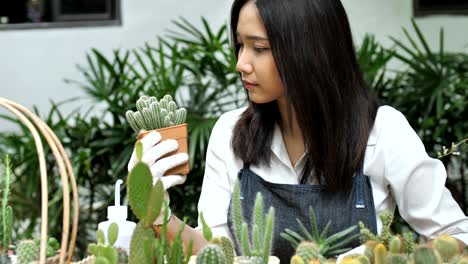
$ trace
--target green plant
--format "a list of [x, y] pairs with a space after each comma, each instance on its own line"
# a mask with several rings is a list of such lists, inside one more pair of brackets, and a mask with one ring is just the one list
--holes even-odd
[[10, 155], [5, 155], [3, 164], [4, 172], [4, 176], [0, 180], [0, 188], [1, 202], [0, 225], [0, 239], [2, 254], [7, 254], [7, 251], [11, 242], [12, 231], [13, 221], [13, 210], [9, 203], [10, 192], [11, 174], [12, 173]]
[[406, 253], [410, 254], [413, 253], [414, 243], [412, 235], [412, 232], [407, 232], [402, 235], [404, 236], [397, 235], [393, 235], [391, 230], [391, 226], [393, 221], [394, 213], [386, 211], [378, 215], [382, 223], [382, 232], [378, 235], [373, 234], [362, 222], [359, 223], [360, 231], [360, 239], [361, 243], [366, 243], [369, 241], [373, 241], [376, 243], [369, 242], [369, 246], [372, 247], [377, 243], [383, 243], [385, 247], [393, 253]]
[[[164, 263], [164, 261], [175, 264], [188, 263], [192, 246], [190, 244], [186, 253], [184, 254], [181, 237], [181, 233], [184, 227], [183, 225], [172, 242], [168, 242], [167, 237], [166, 229], [168, 213], [167, 204], [164, 203], [164, 187], [161, 180], [158, 180], [154, 186], [152, 182], [152, 175], [150, 169], [147, 164], [141, 161], [143, 153], [141, 141], [137, 141], [135, 149], [137, 154], [138, 162], [130, 172], [127, 179], [127, 183], [129, 204], [133, 212], [140, 220], [136, 227], [131, 239], [130, 248], [129, 263]], [[156, 240], [152, 228], [153, 223], [161, 212], [163, 205], [165, 206], [164, 215], [164, 220], [160, 236]]]
[[16, 253], [18, 262], [18, 264], [28, 264], [33, 261], [37, 260], [39, 257], [39, 247], [35, 241], [31, 240], [22, 240], [18, 245], [16, 249]]
[[415, 249], [414, 256], [414, 263], [417, 264], [440, 264], [442, 263], [442, 259], [437, 251], [430, 247], [426, 246], [420, 246]]
[[196, 264], [222, 264], [227, 263], [226, 257], [225, 256], [220, 246], [215, 244], [208, 244], [201, 249], [197, 256]]
[[267, 264], [271, 251], [271, 246], [274, 221], [274, 215], [275, 211], [273, 207], [270, 207], [268, 212], [264, 217], [263, 210], [263, 202], [261, 193], [257, 193], [254, 206], [252, 227], [251, 232], [251, 237], [249, 237], [249, 232], [247, 223], [243, 222], [242, 209], [241, 210], [240, 191], [239, 180], [236, 179], [233, 192], [233, 219], [235, 232], [234, 236], [241, 249], [242, 256], [253, 257], [258, 257], [262, 259], [263, 263]]
[[150, 130], [177, 125], [179, 125], [185, 122], [187, 113], [185, 108], [178, 108], [171, 95], [167, 94], [159, 102], [156, 97], [141, 96], [136, 103], [138, 111], [134, 112], [130, 110], [126, 111], [126, 116], [129, 123], [135, 132], [145, 131]]
[[310, 241], [315, 243], [318, 249], [318, 253], [324, 257], [331, 257], [349, 250], [351, 248], [341, 248], [360, 235], [351, 233], [358, 227], [356, 226], [352, 226], [345, 229], [328, 237], [328, 231], [331, 221], [329, 221], [323, 230], [319, 232], [314, 211], [311, 206], [309, 209], [310, 224], [312, 225], [312, 230], [308, 231], [304, 224], [298, 219], [296, 219], [301, 232], [300, 234], [290, 229], [284, 229], [286, 230], [279, 235], [289, 241], [294, 248], [298, 247], [302, 241]]
[[457, 240], [451, 236], [447, 235], [442, 235], [433, 240], [433, 248], [439, 253], [441, 257], [444, 262], [448, 262], [461, 253], [459, 249], [459, 245]]
[[210, 228], [207, 224], [205, 220], [202, 212], [200, 212], [200, 218], [202, 223], [203, 233], [203, 234], [205, 238], [209, 243], [209, 244], [213, 244], [218, 245], [221, 249], [225, 257], [225, 263], [230, 264], [234, 263], [234, 246], [232, 242], [229, 238], [223, 236], [221, 237], [213, 237], [212, 232]]
[[105, 237], [104, 232], [99, 228], [96, 233], [97, 240], [97, 244], [92, 243], [88, 246], [88, 250], [91, 254], [95, 256], [95, 264], [117, 264], [119, 258], [117, 250], [113, 246], [117, 239], [118, 235], [118, 225], [115, 223], [111, 223], [108, 228], [107, 233], [108, 241], [108, 245], [105, 244]]

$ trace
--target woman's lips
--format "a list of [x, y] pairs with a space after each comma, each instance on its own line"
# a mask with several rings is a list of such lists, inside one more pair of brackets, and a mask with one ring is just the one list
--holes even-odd
[[256, 86], [258, 86], [258, 84], [252, 83], [245, 80], [243, 80], [244, 87], [247, 89], [251, 89]]

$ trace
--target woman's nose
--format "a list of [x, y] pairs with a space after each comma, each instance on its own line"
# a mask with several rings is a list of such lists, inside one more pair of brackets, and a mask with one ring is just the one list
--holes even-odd
[[238, 56], [238, 60], [236, 66], [236, 70], [241, 73], [244, 74], [249, 74], [253, 72], [253, 67], [251, 63], [244, 52], [240, 51]]

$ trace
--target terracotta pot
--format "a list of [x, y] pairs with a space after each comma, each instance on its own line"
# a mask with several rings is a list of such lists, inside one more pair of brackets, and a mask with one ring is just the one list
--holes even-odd
[[[168, 139], [174, 139], [178, 142], [179, 148], [175, 151], [166, 155], [166, 156], [171, 155], [178, 153], [188, 153], [188, 143], [187, 139], [188, 135], [187, 128], [187, 124], [183, 123], [185, 124], [158, 129], [154, 130], [159, 132], [161, 136], [161, 141]], [[190, 170], [188, 161], [187, 163], [178, 166], [166, 172], [164, 175], [184, 174], [187, 175]], [[137, 141], [143, 138], [152, 131], [144, 131], [137, 136]]]

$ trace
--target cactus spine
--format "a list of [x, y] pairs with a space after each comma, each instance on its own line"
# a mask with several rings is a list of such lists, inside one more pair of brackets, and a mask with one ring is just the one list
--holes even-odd
[[209, 244], [204, 247], [201, 250], [198, 254], [197, 257], [196, 263], [199, 264], [223, 264], [227, 262], [224, 254], [222, 250], [218, 245], [213, 244]]
[[0, 222], [1, 228], [0, 232], [1, 236], [0, 242], [4, 252], [2, 253], [6, 254], [11, 241], [13, 218], [14, 216], [12, 207], [8, 204], [10, 192], [11, 170], [11, 162], [9, 154], [5, 155], [3, 164], [5, 177], [0, 182], [1, 200], [2, 198], [1, 205]]
[[150, 130], [177, 125], [179, 125], [185, 122], [187, 113], [185, 108], [178, 108], [171, 95], [165, 95], [159, 102], [156, 97], [141, 96], [136, 103], [137, 112], [134, 112], [130, 110], [126, 112], [126, 117], [130, 125], [135, 132], [139, 132], [142, 130]]

